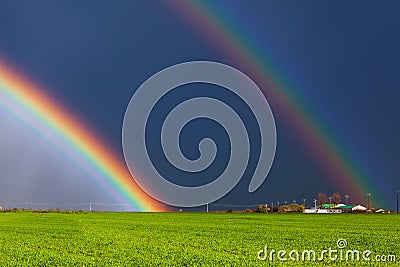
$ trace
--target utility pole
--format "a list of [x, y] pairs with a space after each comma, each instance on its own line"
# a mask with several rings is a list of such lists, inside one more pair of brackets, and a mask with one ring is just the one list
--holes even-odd
[[275, 203], [271, 202], [271, 213], [273, 213], [274, 204]]
[[206, 207], [207, 214], [209, 211], [209, 207], [207, 202]]
[[306, 199], [303, 199], [303, 205], [305, 209], [306, 206]]
[[317, 204], [318, 200], [316, 199], [313, 200], [314, 204], [314, 209], [317, 210]]
[[370, 211], [370, 201], [371, 193], [367, 193], [368, 202], [367, 205], [368, 206], [367, 211]]
[[92, 202], [89, 202], [89, 211], [92, 212]]
[[396, 212], [398, 215], [399, 211], [399, 196], [400, 190], [399, 188], [396, 192]]

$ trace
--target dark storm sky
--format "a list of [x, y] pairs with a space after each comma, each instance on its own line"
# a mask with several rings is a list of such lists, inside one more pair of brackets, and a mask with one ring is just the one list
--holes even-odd
[[[390, 202], [395, 188], [400, 186], [400, 141], [399, 107], [400, 85], [400, 17], [398, 13], [400, 5], [397, 1], [362, 1], [331, 3], [312, 1], [286, 3], [262, 1], [232, 3], [228, 1], [213, 4], [221, 17], [226, 17], [235, 24], [236, 30], [254, 43], [264, 56], [270, 58], [275, 67], [292, 86], [291, 90], [303, 98], [312, 112], [316, 114], [339, 143], [346, 148], [350, 157], [381, 186], [387, 198], [374, 201], [381, 204]], [[46, 90], [92, 128], [122, 157], [121, 138], [122, 121], [126, 107], [132, 95], [142, 82], [161, 69], [179, 63], [194, 60], [207, 60], [223, 62], [246, 72], [239, 63], [225, 54], [201, 33], [197, 32], [187, 19], [172, 10], [174, 6], [167, 2], [147, 1], [0, 1], [0, 57], [4, 58], [22, 73], [43, 85]], [[257, 192], [250, 195], [247, 191], [249, 178], [243, 180], [232, 192], [217, 203], [245, 204], [312, 199], [319, 192], [331, 193], [338, 190], [343, 194], [347, 193], [338, 185], [326, 182], [324, 171], [301, 143], [295, 129], [290, 128], [281, 115], [274, 113], [278, 132], [278, 143], [275, 161], [268, 178]]]

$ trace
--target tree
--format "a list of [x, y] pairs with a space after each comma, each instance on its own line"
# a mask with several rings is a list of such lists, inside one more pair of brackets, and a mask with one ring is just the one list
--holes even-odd
[[318, 195], [318, 200], [320, 204], [326, 204], [328, 202], [327, 199], [327, 195], [324, 193], [319, 192]]
[[342, 197], [338, 192], [334, 192], [331, 197], [332, 197], [333, 203], [337, 205], [338, 204], [342, 202]]

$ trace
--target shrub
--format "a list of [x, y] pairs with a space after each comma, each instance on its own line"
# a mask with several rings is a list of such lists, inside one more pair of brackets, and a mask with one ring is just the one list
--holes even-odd
[[266, 206], [262, 205], [258, 205], [256, 212], [261, 213], [267, 213], [268, 211]]
[[297, 212], [301, 213], [304, 212], [304, 208], [305, 209], [303, 205], [295, 204], [297, 203], [294, 203], [290, 204], [286, 206], [285, 205], [281, 206], [280, 205], [279, 211], [282, 212]]
[[279, 207], [279, 212], [287, 212], [289, 210], [288, 206], [284, 205], [283, 205]]
[[299, 205], [298, 210], [298, 212], [303, 213], [305, 209], [306, 208], [302, 205]]

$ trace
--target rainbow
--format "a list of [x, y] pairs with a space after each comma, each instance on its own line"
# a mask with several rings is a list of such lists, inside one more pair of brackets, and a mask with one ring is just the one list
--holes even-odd
[[[100, 139], [61, 105], [45, 93], [40, 87], [13, 71], [11, 67], [2, 60], [0, 60], [0, 97], [3, 96], [2, 101], [10, 101], [28, 114], [31, 114], [71, 148], [76, 153], [74, 157], [79, 161], [83, 160], [93, 168], [100, 174], [100, 180], [96, 181], [96, 186], [100, 185], [106, 192], [113, 192], [113, 194], [118, 194], [118, 197], [127, 201], [139, 211], [148, 211], [151, 204], [151, 211], [166, 211], [161, 205], [142, 191], [132, 178], [124, 162], [117, 157]], [[14, 116], [19, 117], [15, 112], [10, 111]], [[33, 129], [40, 133], [40, 129]], [[6, 105], [0, 105], [4, 109]], [[81, 161], [76, 164], [82, 165]]]
[[[169, 1], [168, 8], [176, 12], [186, 20], [214, 46], [220, 48], [222, 53], [234, 62], [260, 86], [270, 102], [274, 111], [280, 114], [301, 139], [306, 148], [316, 159], [325, 171], [330, 183], [340, 186], [345, 193], [351, 194], [352, 201], [365, 204], [366, 192], [373, 192], [375, 199], [383, 201], [381, 189], [371, 177], [349, 158], [348, 153], [343, 146], [326, 128], [318, 119], [316, 114], [310, 111], [310, 107], [297, 95], [293, 85], [291, 85], [281, 77], [273, 67], [265, 53], [257, 50], [249, 38], [235, 28], [225, 15], [217, 11], [215, 5], [205, 1]], [[385, 205], [389, 206], [385, 200]]]

